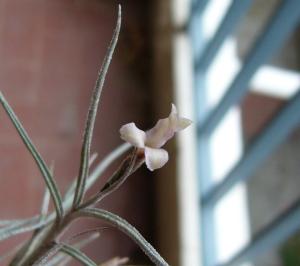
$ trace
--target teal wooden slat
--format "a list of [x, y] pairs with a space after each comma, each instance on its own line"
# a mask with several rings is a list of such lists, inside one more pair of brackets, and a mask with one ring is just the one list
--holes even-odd
[[265, 128], [262, 133], [258, 136], [245, 152], [243, 156], [234, 168], [230, 172], [221, 183], [215, 186], [202, 195], [202, 205], [214, 206], [218, 200], [236, 184], [242, 181], [246, 181], [257, 167], [263, 162], [280, 143], [285, 140], [288, 136], [300, 123], [300, 90], [273, 119]]
[[195, 67], [195, 72], [201, 71], [205, 71], [208, 67], [224, 42], [227, 36], [234, 30], [242, 16], [247, 11], [251, 4], [253, 0], [244, 0], [242, 1], [238, 0], [234, 0], [231, 5], [223, 20], [214, 36], [211, 41], [207, 44], [207, 46], [196, 60]]
[[248, 82], [256, 71], [282, 44], [297, 25], [299, 20], [300, 15], [299, 0], [287, 0], [282, 2], [269, 22], [267, 26], [258, 39], [248, 55], [244, 65], [232, 83], [227, 92], [218, 105], [206, 119], [204, 122], [198, 125], [199, 130], [199, 134], [203, 134], [210, 135], [222, 119], [230, 107], [231, 107], [240, 101], [246, 93], [248, 88]]
[[220, 266], [238, 266], [245, 262], [250, 261], [254, 258], [260, 255], [274, 247], [282, 243], [295, 233], [300, 229], [300, 200], [299, 200], [291, 206], [288, 210], [283, 213], [275, 220], [271, 224], [261, 231], [253, 238], [251, 242], [226, 263], [219, 265]]

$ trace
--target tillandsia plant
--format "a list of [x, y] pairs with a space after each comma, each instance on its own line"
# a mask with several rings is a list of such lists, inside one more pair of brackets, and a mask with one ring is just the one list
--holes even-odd
[[[47, 166], [41, 155], [37, 150], [17, 117], [1, 92], [0, 93], [0, 102], [12, 122], [23, 142], [35, 161], [44, 179], [46, 186], [46, 190], [39, 215], [28, 219], [9, 221], [0, 221], [0, 241], [4, 240], [19, 234], [27, 232], [32, 232], [31, 238], [11, 252], [2, 256], [0, 260], [8, 256], [13, 256], [10, 265], [15, 266], [40, 265], [66, 265], [71, 258], [76, 259], [84, 265], [97, 265], [107, 266], [120, 265], [127, 262], [127, 258], [115, 258], [101, 264], [97, 264], [80, 251], [79, 249], [99, 236], [99, 228], [81, 232], [68, 239], [62, 239], [63, 233], [74, 220], [81, 218], [90, 217], [102, 220], [128, 235], [139, 246], [155, 265], [160, 265], [164, 266], [168, 264], [160, 255], [131, 224], [115, 214], [94, 206], [100, 201], [120, 187], [129, 176], [133, 173], [145, 162], [147, 167], [152, 171], [161, 167], [168, 161], [168, 152], [161, 148], [174, 134], [190, 125], [191, 121], [187, 119], [179, 117], [174, 104], [169, 117], [159, 120], [153, 128], [145, 132], [137, 128], [133, 122], [121, 127], [120, 134], [125, 143], [113, 151], [96, 166], [94, 171], [90, 173], [89, 169], [96, 157], [90, 154], [91, 143], [98, 105], [106, 75], [119, 35], [121, 24], [121, 9], [119, 5], [117, 24], [97, 79], [92, 95], [84, 133], [78, 177], [73, 181], [63, 198], [58, 188], [53, 175], [53, 170]], [[89, 198], [85, 199], [85, 193], [103, 173], [111, 163], [126, 152], [128, 154], [117, 169], [98, 192]], [[48, 208], [51, 198], [53, 202], [55, 211], [49, 213]]]

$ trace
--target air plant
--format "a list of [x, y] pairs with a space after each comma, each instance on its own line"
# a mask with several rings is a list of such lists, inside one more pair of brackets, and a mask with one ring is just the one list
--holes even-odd
[[[10, 263], [11, 266], [43, 265], [65, 265], [71, 257], [85, 265], [98, 265], [80, 251], [81, 247], [97, 238], [99, 234], [96, 229], [86, 234], [81, 233], [69, 239], [63, 241], [60, 237], [63, 233], [74, 220], [86, 217], [102, 220], [128, 235], [144, 252], [154, 264], [164, 266], [169, 265], [154, 248], [151, 244], [146, 241], [136, 228], [117, 215], [106, 210], [95, 207], [97, 203], [120, 187], [130, 175], [136, 171], [144, 162], [151, 171], [163, 166], [168, 161], [168, 152], [160, 148], [178, 131], [183, 129], [189, 125], [192, 121], [179, 117], [175, 105], [172, 105], [172, 111], [168, 118], [159, 120], [153, 128], [145, 132], [137, 128], [133, 122], [122, 126], [120, 130], [121, 138], [126, 142], [112, 152], [100, 162], [93, 172], [89, 173], [89, 168], [95, 157], [90, 155], [91, 141], [99, 102], [106, 75], [117, 43], [121, 25], [121, 7], [119, 6], [117, 23], [109, 46], [97, 79], [92, 95], [85, 128], [81, 152], [78, 177], [73, 181], [63, 198], [53, 177], [53, 172], [46, 164], [41, 155], [37, 150], [14, 112], [0, 91], [0, 102], [13, 124], [26, 147], [32, 156], [42, 175], [47, 186], [41, 208], [40, 215], [27, 219], [10, 221], [0, 221], [0, 241], [25, 232], [32, 232], [31, 238], [19, 246], [12, 252], [1, 257], [0, 260], [7, 256], [11, 256], [14, 251], [14, 256]], [[85, 200], [85, 193], [97, 180], [112, 162], [113, 162], [126, 152], [130, 152], [117, 169], [98, 192]], [[109, 266], [125, 264], [128, 259], [116, 257], [99, 265]], [[51, 198], [55, 209], [52, 213], [48, 213], [48, 206]], [[83, 240], [76, 241], [79, 235], [87, 235]]]

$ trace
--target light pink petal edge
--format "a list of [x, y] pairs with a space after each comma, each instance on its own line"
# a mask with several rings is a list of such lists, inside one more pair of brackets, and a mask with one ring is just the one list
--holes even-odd
[[162, 149], [155, 149], [147, 147], [145, 149], [145, 160], [147, 168], [152, 171], [162, 167], [166, 164], [169, 158], [168, 153], [166, 150]]
[[192, 122], [190, 119], [184, 118], [178, 118], [176, 129], [176, 131], [178, 131], [182, 130], [186, 128], [193, 123]]
[[136, 127], [135, 123], [130, 123], [123, 125], [120, 129], [120, 133], [121, 137], [124, 141], [128, 142], [134, 146], [139, 148], [143, 148], [145, 145], [146, 136], [145, 132]]

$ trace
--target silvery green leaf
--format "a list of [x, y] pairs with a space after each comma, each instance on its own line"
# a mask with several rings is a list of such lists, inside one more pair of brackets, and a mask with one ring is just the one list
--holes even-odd
[[117, 215], [102, 209], [91, 208], [87, 208], [77, 211], [79, 212], [74, 213], [74, 217], [92, 217], [97, 218], [103, 220], [116, 227], [130, 237], [144, 252], [155, 265], [162, 266], [168, 266], [168, 264], [152, 246], [152, 245], [145, 240], [143, 236], [139, 233], [137, 229], [130, 224], [125, 220]]
[[[87, 177], [86, 188], [87, 190], [92, 187], [100, 176], [104, 173], [107, 168], [121, 156], [132, 147], [131, 145], [127, 143], [123, 143], [107, 155], [95, 168], [88, 178]], [[76, 183], [76, 179], [70, 187], [66, 193], [65, 200], [64, 198], [63, 205], [64, 209], [66, 210], [70, 209], [70, 208], [72, 204], [72, 196], [75, 190]], [[55, 217], [55, 213], [51, 213], [46, 219], [47, 223], [48, 224], [53, 221]]]
[[[52, 227], [47, 224], [47, 221], [43, 221], [45, 222], [45, 225], [43, 225], [43, 229], [37, 232], [32, 237], [29, 242], [26, 243], [15, 256], [12, 261], [10, 265], [18, 266], [23, 265], [28, 257], [29, 257], [45, 238], [50, 231], [51, 231]], [[39, 216], [40, 223], [41, 222], [42, 224], [42, 222]]]
[[46, 164], [41, 156], [33, 144], [24, 128], [8, 103], [0, 91], [0, 102], [4, 108], [9, 117], [16, 129], [23, 142], [34, 159], [44, 178], [46, 184], [49, 190], [53, 200], [57, 216], [59, 220], [63, 215], [62, 201], [60, 193], [57, 187], [56, 183], [51, 174]]
[[[64, 200], [70, 197], [75, 196], [73, 195], [76, 188], [76, 184], [77, 182], [76, 178], [75, 178], [69, 187], [66, 193], [65, 194]], [[89, 161], [89, 163], [88, 167], [90, 168], [95, 161], [98, 156], [98, 154], [97, 153], [93, 153], [90, 158]], [[87, 183], [86, 186], [87, 188]], [[63, 203], [64, 205], [64, 202]]]
[[14, 226], [12, 225], [23, 224], [21, 223], [32, 221], [32, 220], [37, 218], [39, 216], [34, 216], [34, 217], [22, 219], [18, 219], [4, 220], [0, 220], [0, 230], [4, 228], [2, 227]]
[[[46, 186], [45, 190], [41, 207], [41, 219], [45, 219], [47, 215], [49, 207], [50, 201], [50, 195], [51, 197], [49, 190], [47, 186]], [[50, 172], [53, 177], [54, 174], [54, 161], [50, 167]]]
[[[89, 188], [93, 187], [92, 186], [111, 164], [114, 162], [127, 151], [132, 147], [129, 143], [123, 143], [106, 156], [95, 168], [89, 176], [86, 181], [86, 192]], [[76, 186], [76, 179], [71, 185], [67, 191], [64, 199], [63, 206], [65, 209], [69, 209], [71, 205], [71, 198], [75, 190]]]
[[94, 262], [83, 253], [79, 250], [67, 244], [62, 244], [61, 251], [72, 257], [83, 264], [83, 265], [90, 266], [96, 266], [98, 265]]
[[50, 193], [47, 187], [46, 186], [45, 190], [42, 203], [41, 208], [41, 215], [42, 219], [45, 219], [46, 215], [47, 216], [50, 200]]
[[[86, 184], [86, 190], [87, 190], [92, 187], [92, 186], [110, 165], [132, 147], [129, 143], [124, 143], [118, 147], [106, 156], [96, 167], [87, 179]], [[72, 204], [72, 196], [75, 190], [76, 184], [76, 180], [75, 180], [70, 187], [66, 193], [66, 195], [63, 202], [63, 207], [65, 210], [69, 210]], [[51, 213], [46, 219], [48, 223], [48, 224], [52, 222], [53, 221], [55, 217], [55, 213]]]
[[77, 208], [81, 203], [84, 196], [86, 179], [88, 175], [88, 163], [90, 156], [90, 149], [93, 132], [98, 106], [106, 75], [111, 61], [114, 50], [116, 46], [120, 30], [121, 24], [121, 8], [119, 4], [117, 24], [113, 34], [113, 36], [103, 63], [98, 75], [98, 78], [93, 92], [89, 110], [88, 113], [87, 120], [85, 128], [83, 142], [81, 151], [81, 155], [79, 172], [74, 198], [73, 204], [73, 208]]
[[57, 244], [53, 244], [52, 248], [51, 248], [38, 260], [32, 265], [34, 266], [41, 266], [46, 264], [48, 260], [52, 257], [61, 249], [63, 244], [59, 243], [55, 243]]
[[105, 171], [107, 168], [121, 156], [133, 146], [128, 143], [123, 143], [104, 158], [96, 167], [92, 173], [91, 173], [86, 182], [87, 188], [90, 188]]
[[93, 153], [90, 158], [89, 161], [89, 167], [91, 167], [91, 166], [95, 161], [97, 159], [98, 155], [97, 153]]
[[0, 229], [0, 241], [2, 241], [13, 236], [34, 230], [42, 227], [45, 226], [46, 222], [46, 221], [40, 219], [40, 217], [36, 217], [28, 221], [26, 221], [20, 222]]
[[[47, 262], [46, 266], [58, 266], [56, 265], [62, 266], [67, 264], [71, 259], [72, 258], [68, 256], [65, 254], [61, 253], [59, 254], [58, 254], [53, 258]], [[93, 233], [89, 236], [88, 237], [77, 242], [73, 245], [75, 248], [80, 249], [84, 247], [96, 239], [100, 236], [100, 233], [98, 232], [94, 232], [96, 233]]]
[[105, 197], [119, 188], [125, 181], [132, 172], [136, 163], [137, 155], [136, 149], [134, 149], [132, 153], [126, 158], [123, 161], [120, 166], [107, 181], [102, 189], [98, 192], [92, 196], [85, 202], [82, 204], [82, 208], [88, 207], [93, 205], [100, 201]]

